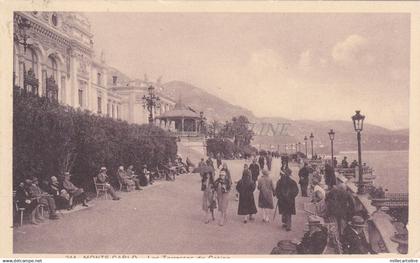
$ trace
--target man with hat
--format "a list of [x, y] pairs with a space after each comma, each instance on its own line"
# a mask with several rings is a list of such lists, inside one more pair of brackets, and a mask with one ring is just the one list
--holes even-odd
[[99, 183], [101, 183], [105, 184], [106, 189], [113, 199], [113, 200], [117, 200], [121, 199], [116, 195], [114, 188], [110, 185], [108, 181], [108, 177], [106, 173], [107, 171], [106, 167], [101, 167], [100, 172], [97, 176], [97, 179]]
[[296, 214], [295, 201], [296, 196], [298, 195], [299, 191], [297, 184], [291, 177], [292, 172], [290, 168], [285, 168], [284, 173], [278, 181], [276, 185], [275, 194], [278, 200], [278, 211], [282, 216], [282, 220], [283, 226], [287, 231], [291, 231], [292, 220], [291, 222], [292, 215]]
[[327, 216], [331, 216], [336, 220], [337, 224], [337, 229], [340, 235], [343, 233], [343, 229], [346, 222], [350, 220], [354, 214], [355, 210], [355, 203], [353, 198], [351, 194], [347, 191], [347, 187], [344, 183], [340, 183], [335, 185], [332, 190], [327, 193], [325, 200], [327, 208]]
[[39, 218], [38, 212], [36, 208], [37, 208], [38, 202], [36, 198], [32, 198], [29, 192], [29, 189], [32, 184], [32, 182], [30, 179], [26, 179], [24, 182], [20, 183], [16, 189], [16, 194], [15, 199], [16, 197], [17, 206], [20, 208], [24, 208], [26, 212], [28, 212], [30, 216], [30, 222], [33, 224], [38, 224], [38, 223], [35, 218]]
[[[65, 172], [64, 175], [63, 188], [72, 196], [74, 201], [77, 202], [81, 202], [83, 206], [88, 207], [87, 202], [87, 196], [83, 188], [79, 188], [74, 185], [70, 180], [71, 175], [69, 172]], [[70, 205], [70, 208], [72, 208], [73, 204], [72, 202]]]
[[307, 190], [309, 182], [309, 171], [308, 164], [309, 163], [305, 162], [303, 167], [300, 169], [298, 174], [299, 176], [299, 185], [300, 183], [302, 197], [308, 197]]
[[[49, 218], [52, 219], [57, 219], [59, 218], [57, 214], [56, 213], [56, 206], [55, 201], [51, 196], [46, 193], [42, 191], [38, 185], [38, 179], [37, 177], [33, 177], [31, 181], [32, 182], [28, 189], [31, 198], [35, 198], [38, 200], [38, 204], [44, 205], [45, 206], [49, 208], [50, 214]], [[40, 217], [36, 219], [42, 220]], [[38, 214], [35, 215], [38, 216]]]
[[373, 250], [368, 242], [364, 233], [365, 223], [364, 219], [360, 216], [353, 216], [351, 222], [349, 222], [345, 229], [342, 238], [343, 253], [348, 254], [366, 254], [370, 253], [373, 254], [377, 254]]
[[322, 254], [327, 244], [328, 235], [327, 230], [323, 225], [323, 219], [318, 216], [313, 215], [309, 216], [307, 225], [309, 229], [304, 235], [301, 242], [297, 245], [298, 254]]
[[252, 180], [255, 182], [257, 182], [260, 171], [260, 168], [256, 161], [256, 159], [253, 159], [252, 163], [249, 165], [249, 169], [251, 172]]

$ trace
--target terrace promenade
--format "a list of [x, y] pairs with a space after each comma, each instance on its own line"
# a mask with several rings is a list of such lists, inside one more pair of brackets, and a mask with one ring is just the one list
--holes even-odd
[[[308, 201], [299, 196], [296, 201], [297, 215], [293, 217], [293, 226], [292, 231], [288, 232], [281, 228], [280, 215], [276, 215], [275, 221], [268, 224], [262, 222], [261, 214], [257, 214], [255, 221], [244, 224], [241, 217], [237, 215], [238, 202], [234, 200], [234, 191], [231, 192], [228, 214], [228, 222], [222, 228], [215, 221], [207, 225], [203, 223], [203, 213], [201, 209], [202, 195], [200, 188], [200, 176], [196, 174], [178, 176], [175, 182], [159, 182], [140, 191], [135, 191], [127, 193], [120, 193], [122, 199], [118, 201], [95, 199], [89, 208], [62, 215], [62, 219], [54, 221], [47, 220], [42, 224], [36, 226], [28, 225], [15, 229], [14, 234], [14, 253], [48, 253], [71, 254], [75, 253], [88, 254], [233, 254], [268, 254], [278, 241], [284, 239], [300, 239], [303, 235], [307, 217], [303, 209], [303, 203]], [[243, 160], [227, 161], [234, 181], [239, 180], [242, 174]], [[273, 159], [272, 179], [276, 182], [279, 177], [280, 159]], [[292, 165], [293, 177], [297, 182], [297, 167]], [[255, 191], [255, 200], [259, 192]]]

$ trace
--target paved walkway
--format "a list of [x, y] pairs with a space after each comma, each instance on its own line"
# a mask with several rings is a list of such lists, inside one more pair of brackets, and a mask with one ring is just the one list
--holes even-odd
[[[53, 221], [49, 220], [42, 224], [36, 226], [28, 225], [14, 229], [14, 253], [48, 253], [71, 254], [75, 253], [90, 254], [96, 253], [107, 254], [247, 254], [269, 254], [271, 250], [278, 241], [284, 239], [298, 239], [302, 237], [307, 216], [303, 211], [303, 200], [300, 196], [297, 200], [298, 215], [293, 217], [293, 228], [291, 232], [287, 232], [281, 228], [280, 216], [276, 215], [275, 223], [263, 223], [260, 213], [256, 217], [256, 221], [244, 224], [241, 217], [237, 215], [237, 202], [232, 191], [228, 214], [228, 223], [222, 227], [215, 221], [208, 224], [203, 224], [204, 218], [201, 206], [200, 176], [197, 174], [179, 176], [175, 182], [159, 182], [141, 191], [135, 191], [128, 193], [119, 193], [122, 197], [121, 201], [103, 200], [93, 200], [93, 207], [62, 215], [62, 219]], [[233, 181], [240, 178], [244, 161], [235, 160], [227, 162], [232, 171]], [[274, 158], [272, 175], [274, 182], [278, 180], [280, 161]], [[298, 168], [292, 166], [295, 181]], [[258, 191], [255, 191], [255, 200], [258, 200]]]

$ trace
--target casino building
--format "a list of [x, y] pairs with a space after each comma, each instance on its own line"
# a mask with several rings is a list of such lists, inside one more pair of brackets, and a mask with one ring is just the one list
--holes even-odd
[[37, 94], [41, 96], [46, 96], [62, 104], [89, 111], [96, 114], [139, 124], [147, 123], [149, 113], [143, 106], [143, 96], [148, 94], [148, 88], [153, 85], [155, 94], [160, 98], [160, 107], [155, 109], [154, 116], [158, 116], [173, 109], [176, 103], [165, 95], [159, 81], [151, 82], [145, 78], [132, 80], [118, 70], [107, 65], [104, 53], [96, 54], [93, 47], [93, 35], [89, 21], [84, 14], [75, 12], [38, 12], [14, 12], [14, 45], [13, 54], [14, 88]]

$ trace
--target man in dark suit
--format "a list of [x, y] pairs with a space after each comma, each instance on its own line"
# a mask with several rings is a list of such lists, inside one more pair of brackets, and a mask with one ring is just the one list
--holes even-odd
[[366, 254], [370, 253], [375, 255], [377, 253], [373, 250], [368, 242], [364, 233], [365, 222], [362, 217], [358, 216], [353, 216], [352, 220], [349, 223], [344, 230], [342, 240], [343, 250], [345, 254]]
[[307, 190], [309, 182], [309, 171], [308, 164], [305, 162], [303, 167], [300, 169], [298, 174], [299, 176], [299, 185], [300, 183], [302, 197], [308, 197]]
[[309, 230], [304, 235], [301, 242], [297, 245], [298, 254], [322, 254], [327, 244], [328, 234], [326, 228], [322, 226], [322, 218], [318, 216], [312, 215], [308, 217], [308, 224]]
[[299, 190], [297, 184], [294, 180], [290, 178], [292, 173], [291, 169], [289, 168], [284, 169], [284, 173], [279, 180], [276, 185], [275, 194], [278, 200], [278, 204], [277, 204], [279, 212], [282, 216], [283, 227], [286, 228], [286, 231], [291, 231], [292, 221], [292, 215], [296, 214], [295, 199], [298, 194]]
[[351, 194], [347, 191], [346, 186], [343, 182], [339, 184], [334, 186], [332, 190], [327, 193], [325, 201], [327, 206], [327, 215], [334, 217], [337, 222], [337, 226], [339, 234], [341, 235], [346, 222], [350, 220], [354, 214], [355, 208], [354, 200]]
[[260, 155], [258, 160], [260, 168], [260, 169], [264, 169], [265, 159], [263, 155]]
[[260, 171], [260, 167], [259, 166], [256, 162], [256, 159], [254, 159], [252, 163], [249, 165], [249, 169], [251, 172], [252, 180], [255, 182], [257, 182]]

